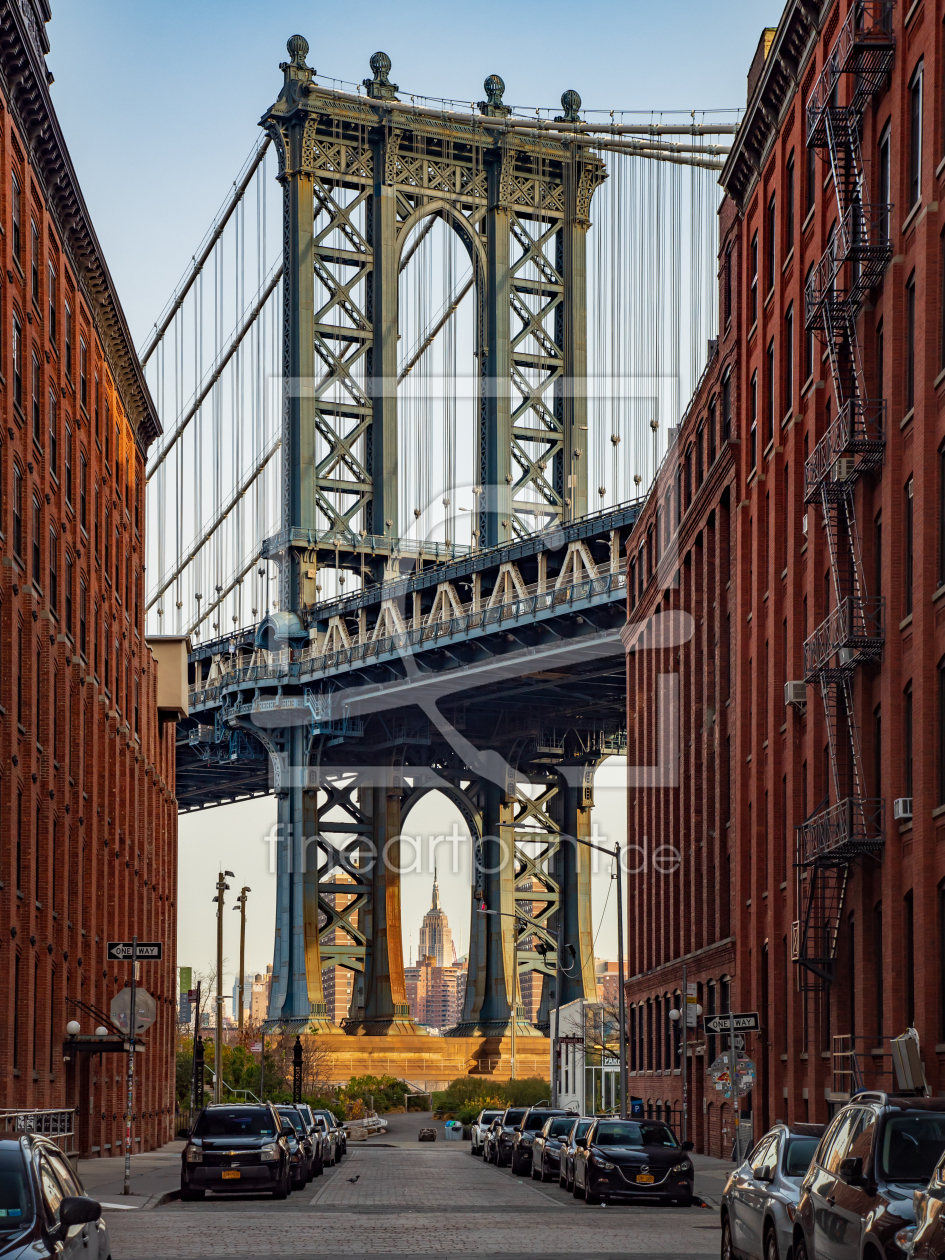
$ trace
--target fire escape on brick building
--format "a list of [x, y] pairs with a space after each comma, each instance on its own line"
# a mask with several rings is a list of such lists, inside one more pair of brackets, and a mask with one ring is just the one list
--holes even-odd
[[825, 709], [831, 778], [822, 807], [797, 828], [798, 921], [793, 924], [792, 949], [802, 991], [820, 991], [834, 980], [840, 919], [852, 865], [861, 854], [879, 855], [884, 844], [883, 801], [867, 795], [854, 700], [856, 672], [881, 660], [884, 640], [884, 600], [867, 591], [855, 508], [857, 484], [883, 465], [886, 400], [869, 396], [856, 326], [865, 297], [881, 283], [892, 253], [888, 227], [891, 207], [871, 200], [861, 150], [863, 114], [874, 93], [886, 84], [895, 50], [892, 28], [892, 0], [866, 0], [851, 7], [807, 103], [807, 144], [828, 159], [839, 210], [826, 249], [806, 285], [806, 325], [827, 345], [836, 414], [805, 464], [805, 503], [821, 507], [829, 557], [832, 608], [804, 644], [805, 683], [819, 689]]

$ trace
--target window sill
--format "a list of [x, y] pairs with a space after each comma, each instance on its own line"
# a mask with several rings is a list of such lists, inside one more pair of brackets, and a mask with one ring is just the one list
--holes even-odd
[[923, 208], [921, 196], [909, 212], [904, 221], [901, 228], [901, 235], [905, 235]]
[[814, 377], [812, 371], [808, 376], [803, 385], [800, 392], [802, 398], [805, 397], [808, 392], [811, 391], [814, 385]]
[[786, 273], [793, 261], [794, 257], [794, 248], [793, 244], [781, 268], [782, 275]]
[[913, 613], [910, 613], [899, 622], [899, 628], [901, 631], [911, 625], [913, 618]]
[[756, 317], [749, 330], [747, 338], [750, 342], [757, 332], [758, 322]]
[[913, 828], [913, 820], [908, 821], [903, 823], [899, 828], [899, 832], [901, 835], [911, 831]]
[[900, 430], [902, 430], [913, 420], [915, 412], [913, 406], [906, 414], [900, 422]]
[[943, 597], [945, 597], [945, 584], [939, 586], [932, 596], [932, 602], [934, 603]]
[[939, 388], [937, 387], [945, 381], [945, 368], [943, 368], [936, 377], [933, 382], [933, 388]]
[[908, 27], [912, 19], [922, 4], [924, 0], [913, 0], [913, 2], [909, 8], [904, 19], [904, 28]]
[[801, 230], [802, 234], [806, 234], [807, 230], [812, 224], [816, 208], [816, 204], [811, 206], [803, 222]]
[[765, 311], [772, 304], [774, 296], [774, 285], [772, 285], [764, 299], [763, 308]]
[[945, 815], [945, 804], [943, 804], [933, 809], [932, 814], [932, 819]]

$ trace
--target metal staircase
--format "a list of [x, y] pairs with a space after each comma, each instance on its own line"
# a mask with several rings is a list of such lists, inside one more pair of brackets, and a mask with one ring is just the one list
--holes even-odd
[[[805, 682], [820, 689], [825, 711], [832, 777], [825, 806], [797, 828], [798, 907], [802, 916], [793, 926], [792, 949], [802, 991], [822, 989], [834, 979], [837, 938], [851, 863], [862, 853], [877, 853], [883, 846], [883, 801], [866, 796], [854, 701], [855, 671], [880, 660], [884, 641], [884, 600], [867, 594], [854, 501], [858, 480], [883, 464], [885, 439], [885, 400], [868, 395], [855, 323], [866, 294], [880, 284], [892, 253], [887, 228], [890, 207], [870, 201], [860, 146], [863, 113], [874, 93], [886, 82], [895, 51], [891, 20], [892, 0], [867, 0], [852, 5], [807, 104], [807, 144], [828, 157], [839, 213], [822, 258], [809, 279], [805, 294], [806, 326], [827, 343], [836, 413], [805, 465], [805, 502], [821, 506], [832, 574], [832, 608], [804, 644]], [[842, 90], [848, 103], [837, 103]]]

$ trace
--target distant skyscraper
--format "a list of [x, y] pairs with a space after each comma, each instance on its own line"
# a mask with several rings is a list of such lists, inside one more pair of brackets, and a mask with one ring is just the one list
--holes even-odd
[[454, 959], [454, 955], [451, 932], [446, 914], [441, 908], [438, 885], [435, 872], [431, 907], [424, 917], [420, 932], [418, 962], [427, 957], [432, 957], [437, 967], [452, 966]]

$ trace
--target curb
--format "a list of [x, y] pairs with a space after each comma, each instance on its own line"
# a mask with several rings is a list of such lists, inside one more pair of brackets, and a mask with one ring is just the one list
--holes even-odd
[[143, 1204], [141, 1210], [152, 1210], [162, 1207], [169, 1203], [180, 1200], [181, 1196], [181, 1192], [179, 1188], [153, 1195]]

